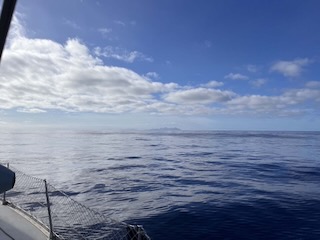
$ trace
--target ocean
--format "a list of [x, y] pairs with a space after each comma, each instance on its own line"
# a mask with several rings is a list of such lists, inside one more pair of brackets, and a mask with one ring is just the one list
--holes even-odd
[[130, 131], [114, 132], [110, 131], [60, 130], [2, 130], [0, 132], [0, 162], [8, 162], [20, 170], [37, 177], [46, 179], [57, 188], [65, 192], [74, 199], [116, 220], [143, 225], [149, 236], [154, 240], [169, 239], [231, 239], [320, 239], [320, 132], [272, 132], [216, 131], [200, 132], [182, 131], [166, 132], [148, 131], [140, 132]]

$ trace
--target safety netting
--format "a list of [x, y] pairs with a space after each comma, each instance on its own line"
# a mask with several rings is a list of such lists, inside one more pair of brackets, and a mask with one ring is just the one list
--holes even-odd
[[90, 208], [76, 201], [63, 192], [48, 184], [45, 180], [28, 175], [11, 166], [10, 169], [14, 171], [16, 175], [16, 182], [13, 189], [0, 196], [1, 200], [6, 202], [19, 209], [31, 217], [46, 228], [51, 232], [51, 238], [63, 239], [108, 240], [151, 240], [141, 225], [132, 225], [114, 220], [97, 211]]

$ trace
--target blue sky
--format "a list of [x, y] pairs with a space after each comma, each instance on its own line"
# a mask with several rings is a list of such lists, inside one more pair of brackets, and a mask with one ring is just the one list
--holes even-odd
[[184, 129], [223, 130], [320, 130], [320, 87], [319, 68], [320, 54], [319, 1], [300, 1], [292, 0], [274, 1], [224, 0], [216, 1], [166, 0], [160, 1], [132, 0], [102, 1], [85, 0], [53, 1], [28, 0], [18, 1], [15, 18], [12, 25], [0, 69], [0, 127], [31, 126], [88, 127], [111, 128], [135, 128], [142, 129], [168, 127], [176, 127]]

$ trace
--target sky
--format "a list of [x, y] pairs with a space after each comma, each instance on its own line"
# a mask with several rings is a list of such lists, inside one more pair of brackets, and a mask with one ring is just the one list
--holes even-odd
[[117, 129], [134, 129], [177, 128], [188, 130], [286, 130], [309, 131], [320, 130], [320, 13], [320, 2], [316, 0], [270, 0], [266, 1], [236, 0], [135, 0], [45, 0], [18, 0], [14, 17], [0, 67], [0, 128], [21, 127], [51, 127]]

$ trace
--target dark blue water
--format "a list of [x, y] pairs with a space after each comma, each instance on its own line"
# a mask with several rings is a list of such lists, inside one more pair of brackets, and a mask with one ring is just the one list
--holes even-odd
[[169, 133], [133, 132], [129, 133], [89, 131], [33, 131], [1, 130], [0, 145], [0, 161], [12, 163], [21, 170], [41, 178], [46, 178], [58, 188], [63, 189], [75, 199], [102, 212], [115, 219], [133, 223], [143, 224], [149, 235], [154, 239], [320, 239], [320, 132], [185, 132]]

